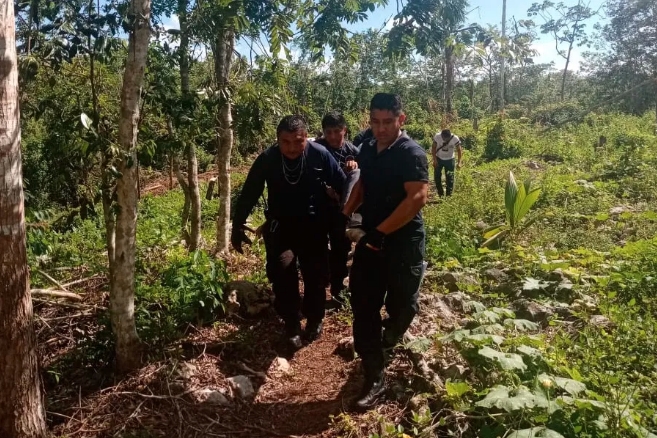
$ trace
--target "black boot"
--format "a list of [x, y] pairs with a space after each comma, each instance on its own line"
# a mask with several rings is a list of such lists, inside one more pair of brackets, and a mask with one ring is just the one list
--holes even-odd
[[308, 321], [304, 333], [304, 339], [309, 343], [314, 341], [320, 337], [323, 327], [323, 323], [320, 319], [320, 321]]
[[380, 373], [373, 377], [367, 377], [362, 391], [358, 398], [354, 404], [354, 409], [358, 411], [363, 412], [371, 409], [383, 401], [385, 394], [385, 389], [383, 373]]
[[303, 347], [303, 344], [301, 338], [301, 328], [300, 323], [297, 319], [296, 321], [286, 321], [285, 326], [285, 335], [288, 346], [293, 352]]

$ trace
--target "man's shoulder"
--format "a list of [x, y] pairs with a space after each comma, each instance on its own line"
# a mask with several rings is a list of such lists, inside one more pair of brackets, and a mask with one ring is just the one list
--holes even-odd
[[313, 156], [321, 158], [326, 158], [332, 156], [328, 150], [325, 146], [318, 142], [308, 141], [308, 157]]
[[417, 154], [426, 155], [426, 152], [423, 147], [416, 142], [416, 141], [409, 137], [407, 137], [404, 142], [401, 143], [400, 146], [401, 149], [408, 151], [414, 154]]

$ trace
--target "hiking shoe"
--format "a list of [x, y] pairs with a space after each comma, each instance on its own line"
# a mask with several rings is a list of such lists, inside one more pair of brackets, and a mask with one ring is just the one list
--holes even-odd
[[288, 346], [293, 352], [303, 347], [301, 336], [301, 327], [299, 321], [292, 321], [290, 322], [286, 322], [285, 327], [285, 332], [286, 342]]
[[354, 404], [354, 408], [356, 411], [363, 412], [367, 411], [375, 407], [384, 400], [385, 392], [385, 387], [383, 375], [373, 380], [367, 380], [360, 395]]
[[304, 333], [304, 339], [308, 342], [312, 342], [319, 338], [321, 334], [323, 327], [323, 321], [316, 322], [312, 321], [307, 323]]

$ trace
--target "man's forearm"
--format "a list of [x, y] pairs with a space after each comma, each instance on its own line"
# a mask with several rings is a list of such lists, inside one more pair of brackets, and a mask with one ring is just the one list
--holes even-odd
[[458, 162], [461, 163], [462, 159], [462, 149], [460, 146], [457, 150]]
[[360, 179], [354, 186], [352, 190], [348, 199], [343, 208], [343, 213], [347, 216], [351, 216], [362, 203], [363, 199], [363, 194], [362, 183]]
[[412, 197], [406, 197], [397, 207], [388, 218], [385, 219], [377, 228], [378, 230], [387, 235], [396, 231], [411, 221], [419, 211], [423, 208], [427, 201], [426, 196], [417, 195]]

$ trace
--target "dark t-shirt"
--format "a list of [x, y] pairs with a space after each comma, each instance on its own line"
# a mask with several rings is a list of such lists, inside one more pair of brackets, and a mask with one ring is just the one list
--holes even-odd
[[[327, 214], [331, 202], [322, 183], [330, 186], [340, 193], [343, 187], [346, 177], [331, 154], [322, 146], [309, 141], [304, 153], [303, 163], [299, 163], [300, 157], [296, 162], [286, 161], [280, 151], [278, 145], [273, 145], [261, 153], [254, 162], [249, 172], [235, 207], [234, 223], [241, 224], [245, 223], [248, 216], [262, 194], [266, 182], [268, 202], [268, 216], [280, 220], [304, 220], [312, 216], [320, 218]], [[297, 173], [284, 172], [284, 161], [289, 169], [294, 169], [298, 165], [304, 165], [300, 178]]]
[[348, 159], [353, 159], [355, 160], [359, 152], [359, 148], [352, 144], [351, 142], [345, 141], [341, 147], [337, 149], [330, 146], [326, 140], [323, 138], [318, 140], [317, 139], [317, 143], [325, 147], [333, 157], [338, 163], [341, 168], [343, 167]]
[[[405, 182], [429, 182], [427, 157], [424, 149], [406, 135], [402, 135], [398, 140], [389, 147], [377, 154], [376, 140], [362, 145], [357, 160], [361, 172], [360, 177], [363, 187], [363, 202], [361, 208], [363, 226], [366, 231], [375, 228], [389, 216], [406, 197]], [[412, 220], [401, 228], [387, 236], [386, 241], [394, 242], [406, 239], [420, 238], [424, 237], [424, 225], [422, 215], [419, 211]]]

